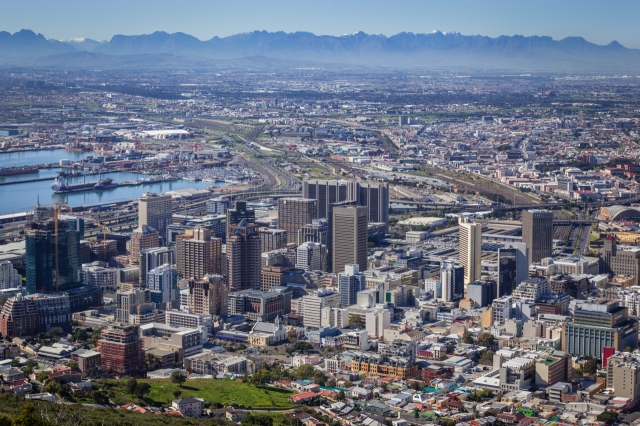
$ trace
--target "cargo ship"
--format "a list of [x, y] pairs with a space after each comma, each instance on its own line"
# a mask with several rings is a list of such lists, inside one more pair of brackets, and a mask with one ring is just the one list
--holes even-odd
[[26, 166], [20, 167], [0, 167], [0, 176], [11, 176], [16, 175], [29, 174], [38, 173], [39, 171], [38, 167]]
[[56, 194], [72, 192], [76, 192], [92, 190], [102, 190], [115, 188], [121, 185], [113, 182], [113, 179], [107, 178], [96, 181], [73, 184], [68, 184], [67, 179], [68, 175], [64, 173], [60, 173], [55, 179], [51, 186], [52, 189]]

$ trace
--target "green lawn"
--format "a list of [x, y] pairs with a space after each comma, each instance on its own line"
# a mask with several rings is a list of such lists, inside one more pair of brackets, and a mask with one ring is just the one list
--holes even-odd
[[[182, 391], [180, 398], [197, 397], [202, 398], [206, 401], [217, 402], [226, 406], [233, 404], [241, 405], [245, 408], [290, 408], [294, 406], [287, 398], [294, 393], [281, 389], [268, 387], [264, 388], [258, 388], [250, 384], [226, 379], [201, 379], [187, 380], [182, 387], [172, 383], [169, 379], [156, 379], [152, 380], [137, 380], [151, 385], [151, 391], [146, 395], [145, 400], [150, 405], [159, 406], [169, 403], [175, 399], [173, 392], [177, 390]], [[115, 394], [117, 400], [122, 399], [126, 402], [132, 400], [132, 396], [124, 394], [123, 387], [119, 386]], [[116, 382], [123, 385], [124, 381]]]

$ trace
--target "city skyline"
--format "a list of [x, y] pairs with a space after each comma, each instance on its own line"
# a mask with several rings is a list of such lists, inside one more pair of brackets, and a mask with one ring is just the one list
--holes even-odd
[[[186, 2], [178, 11], [172, 3], [165, 1], [154, 2], [140, 1], [134, 3], [117, 1], [102, 4], [68, 1], [66, 7], [39, 0], [35, 0], [27, 4], [19, 2], [4, 2], [5, 15], [11, 17], [2, 29], [13, 33], [27, 28], [53, 39], [90, 38], [96, 40], [108, 40], [116, 34], [134, 35], [151, 33], [155, 31], [183, 32], [204, 40], [258, 30], [291, 32], [305, 31], [320, 35], [343, 35], [361, 31], [389, 36], [402, 32], [427, 33], [435, 30], [493, 37], [504, 35], [549, 36], [556, 40], [577, 35], [597, 44], [607, 44], [615, 40], [629, 48], [640, 48], [639, 32], [632, 19], [640, 10], [639, 4], [626, 0], [618, 1], [614, 4], [592, 1], [585, 2], [569, 1], [560, 3], [544, 0], [532, 4], [503, 1], [469, 1], [463, 0], [446, 2], [405, 0], [393, 8], [381, 1], [366, 2], [355, 0], [345, 4], [330, 0], [321, 4], [283, 0], [267, 3], [245, 0], [231, 4], [193, 0]], [[97, 22], [92, 16], [101, 16]]]

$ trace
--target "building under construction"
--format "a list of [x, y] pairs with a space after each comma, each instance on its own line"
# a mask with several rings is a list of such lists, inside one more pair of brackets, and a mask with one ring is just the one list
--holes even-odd
[[101, 371], [121, 375], [131, 375], [137, 373], [139, 369], [144, 368], [144, 354], [142, 342], [140, 338], [139, 326], [136, 325], [132, 326], [113, 326], [101, 331], [101, 339], [97, 341], [97, 345], [96, 349], [101, 355]]

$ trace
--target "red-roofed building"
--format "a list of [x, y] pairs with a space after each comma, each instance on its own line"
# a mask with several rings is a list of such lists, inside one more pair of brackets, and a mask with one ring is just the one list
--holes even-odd
[[300, 403], [309, 402], [316, 398], [317, 394], [313, 392], [304, 392], [299, 394], [291, 396], [289, 399], [293, 402], [296, 403]]

